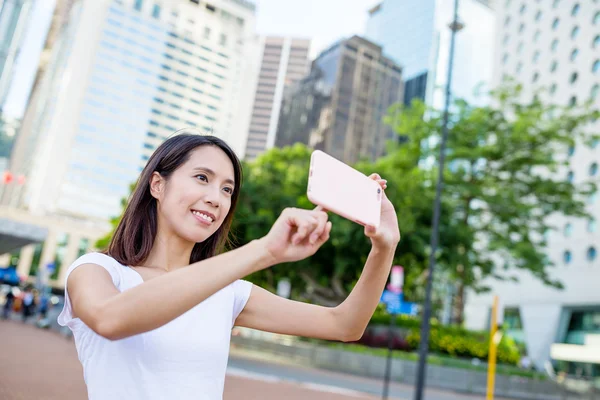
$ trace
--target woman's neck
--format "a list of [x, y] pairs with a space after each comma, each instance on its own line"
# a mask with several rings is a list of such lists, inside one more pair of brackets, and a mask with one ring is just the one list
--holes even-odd
[[186, 241], [179, 237], [174, 235], [162, 235], [159, 233], [157, 235], [150, 253], [143, 264], [144, 267], [159, 268], [167, 271], [171, 271], [183, 267], [188, 266], [191, 254], [195, 243]]

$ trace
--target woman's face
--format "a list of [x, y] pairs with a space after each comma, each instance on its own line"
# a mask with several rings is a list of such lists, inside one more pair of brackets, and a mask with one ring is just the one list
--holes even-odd
[[196, 243], [204, 241], [217, 231], [229, 213], [233, 193], [235, 186], [233, 165], [226, 153], [216, 146], [205, 145], [192, 150], [188, 161], [183, 164], [172, 173], [167, 181], [156, 172], [152, 175], [151, 184], [152, 195], [157, 198], [159, 219], [159, 224], [167, 224], [168, 229], [187, 241]]

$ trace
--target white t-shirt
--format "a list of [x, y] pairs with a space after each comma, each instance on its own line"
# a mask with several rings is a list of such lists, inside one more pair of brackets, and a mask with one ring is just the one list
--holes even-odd
[[[232, 328], [237, 317], [246, 305], [252, 286], [250, 282], [239, 280], [214, 294], [192, 309], [165, 325], [152, 331], [115, 341], [111, 341], [97, 334], [78, 318], [73, 318], [72, 307], [65, 281], [65, 305], [57, 320], [60, 325], [69, 327], [73, 332], [79, 359], [83, 366], [84, 376], [90, 400], [153, 400], [176, 399], [213, 400], [222, 399]], [[102, 266], [110, 273], [114, 285], [122, 292], [143, 283], [141, 276], [133, 269], [121, 264], [111, 257], [98, 253], [90, 253], [81, 257], [72, 264], [67, 273], [67, 278], [74, 269], [83, 264], [93, 263]]]

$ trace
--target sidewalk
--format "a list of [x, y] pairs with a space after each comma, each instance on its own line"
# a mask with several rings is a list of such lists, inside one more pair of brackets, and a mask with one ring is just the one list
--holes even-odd
[[[39, 329], [29, 324], [8, 320], [0, 320], [0, 400], [28, 400], [33, 399], [56, 400], [79, 400], [87, 398], [82, 369], [77, 357], [75, 346], [72, 340], [55, 331]], [[302, 400], [306, 399], [317, 400], [375, 400], [375, 397], [352, 393], [346, 393], [341, 390], [337, 393], [328, 388], [281, 381], [271, 381], [255, 378], [250, 374], [229, 374], [226, 379], [224, 399], [229, 400], [241, 399], [246, 400]]]

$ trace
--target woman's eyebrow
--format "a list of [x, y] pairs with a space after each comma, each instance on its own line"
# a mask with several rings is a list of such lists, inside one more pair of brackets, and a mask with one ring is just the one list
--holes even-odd
[[[192, 169], [194, 170], [192, 171], [201, 171], [206, 173], [209, 175], [213, 176], [213, 177], [217, 175], [212, 169], [205, 167], [196, 167]], [[228, 183], [234, 185], [235, 185], [235, 181], [232, 179], [228, 178], [223, 182]]]

